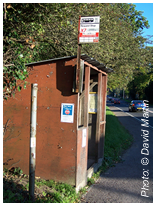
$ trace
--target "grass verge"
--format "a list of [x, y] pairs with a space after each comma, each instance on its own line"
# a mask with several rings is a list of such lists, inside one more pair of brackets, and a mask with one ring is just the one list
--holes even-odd
[[102, 164], [102, 165], [97, 172], [93, 174], [92, 178], [88, 180], [89, 185], [93, 184], [99, 177], [101, 173], [106, 171], [109, 167], [115, 166], [116, 163], [121, 162], [123, 161], [121, 157], [121, 156], [126, 149], [130, 147], [133, 141], [133, 137], [131, 135], [121, 124], [117, 118], [114, 114], [109, 108], [110, 107], [106, 107], [106, 131], [105, 136], [104, 155], [104, 160]]
[[133, 141], [133, 137], [131, 135], [121, 124], [118, 119], [109, 108], [110, 107], [106, 107], [106, 131], [105, 138], [104, 155], [103, 170], [107, 169], [108, 167], [112, 166], [116, 163], [120, 162], [121, 160], [121, 156], [124, 150], [125, 150], [128, 148], [129, 148]]
[[[101, 172], [103, 172], [110, 167], [121, 161], [122, 161], [121, 156], [122, 152], [130, 146], [132, 142], [133, 138], [125, 128], [121, 125], [116, 116], [112, 113], [108, 107], [106, 109], [106, 132], [105, 139], [104, 156], [104, 160], [102, 165], [99, 169], [97, 173], [94, 173], [92, 177], [88, 181], [88, 185], [81, 189], [79, 193], [76, 193], [75, 189], [70, 185], [63, 183], [58, 183], [52, 180], [44, 180], [37, 178], [35, 181], [35, 202], [38, 203], [77, 203], [81, 202], [81, 197], [86, 191], [88, 187], [94, 183], [99, 177]], [[33, 201], [29, 197], [28, 191], [29, 187], [29, 181], [28, 176], [24, 175], [20, 168], [15, 168], [9, 171], [4, 168], [3, 175], [3, 203], [30, 203]]]
[[68, 184], [63, 183], [59, 183], [52, 180], [44, 180], [37, 177], [36, 176], [35, 183], [35, 192], [34, 194], [35, 198], [33, 202], [29, 196], [29, 177], [26, 175], [22, 174], [22, 172], [18, 167], [19, 172], [18, 173], [14, 171], [16, 168], [13, 170], [3, 170], [3, 203], [33, 203], [31, 202], [40, 203], [73, 203], [77, 202], [78, 204], [80, 197], [80, 193], [76, 193], [75, 188]]

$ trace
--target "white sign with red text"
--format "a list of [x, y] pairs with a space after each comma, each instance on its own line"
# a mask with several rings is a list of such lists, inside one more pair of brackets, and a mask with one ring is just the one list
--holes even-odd
[[84, 43], [98, 43], [99, 41], [99, 28], [100, 20], [100, 16], [91, 16], [89, 17], [81, 17], [80, 22], [79, 38], [79, 42], [78, 42], [79, 44]]

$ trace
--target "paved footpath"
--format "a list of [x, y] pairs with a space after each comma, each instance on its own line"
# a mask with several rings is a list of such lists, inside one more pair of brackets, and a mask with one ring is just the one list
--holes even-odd
[[[101, 175], [97, 182], [89, 188], [88, 192], [83, 197], [82, 203], [153, 203], [153, 129], [148, 127], [142, 127], [141, 122], [127, 115], [126, 113], [119, 111], [114, 107], [110, 107], [110, 108], [118, 118], [121, 123], [134, 137], [134, 141], [132, 145], [122, 156], [123, 162], [118, 164], [114, 167], [109, 168], [106, 172]], [[147, 138], [149, 139], [148, 144], [144, 144], [145, 139], [143, 139], [143, 135], [147, 134]], [[141, 154], [143, 148], [143, 153], [147, 153], [149, 155]], [[143, 163], [148, 165], [142, 165], [141, 160], [143, 159]], [[149, 148], [147, 147], [149, 143]], [[145, 159], [142, 158], [146, 157]], [[147, 158], [149, 161], [148, 163]]]

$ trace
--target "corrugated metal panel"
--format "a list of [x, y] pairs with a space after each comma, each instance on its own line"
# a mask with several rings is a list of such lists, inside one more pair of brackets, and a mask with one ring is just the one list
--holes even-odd
[[86, 61], [90, 64], [96, 67], [101, 70], [106, 72], [107, 73], [113, 72], [113, 69], [105, 67], [107, 66], [102, 63], [99, 63], [98, 61], [93, 58], [92, 58], [85, 54], [82, 54], [81, 57], [81, 59]]
[[[104, 64], [97, 61], [96, 59], [92, 58], [85, 54], [81, 54], [81, 59], [87, 62], [93, 66], [94, 66], [103, 71], [107, 73], [113, 72], [113, 69], [109, 68], [105, 67], [107, 66], [105, 65]], [[46, 60], [35, 62], [27, 64], [25, 65], [28, 66], [44, 63], [47, 63], [53, 61], [61, 60], [64, 59], [68, 59], [75, 58], [78, 56], [76, 55], [74, 56], [70, 56], [58, 58]]]

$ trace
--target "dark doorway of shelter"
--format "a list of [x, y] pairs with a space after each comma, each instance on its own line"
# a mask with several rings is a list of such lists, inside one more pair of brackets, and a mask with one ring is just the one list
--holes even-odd
[[[88, 154], [87, 169], [89, 169], [96, 161], [96, 150], [95, 152], [96, 148], [96, 125], [97, 117], [97, 113], [91, 113], [89, 110], [88, 125]], [[98, 89], [98, 76], [96, 75], [91, 75], [90, 84], [90, 93], [96, 93], [97, 95]]]
[[[96, 144], [96, 128], [97, 116], [97, 112], [92, 112], [91, 114], [90, 110], [88, 113], [88, 154], [87, 165], [87, 169], [89, 169], [95, 162], [96, 164], [97, 159]], [[83, 128], [84, 124], [84, 110], [85, 92], [85, 77], [84, 75], [83, 82], [83, 88], [82, 92], [79, 96], [79, 105], [78, 122], [78, 128], [81, 129]], [[98, 88], [98, 74], [95, 70], [91, 69], [90, 72], [90, 80], [89, 93], [96, 93], [96, 97], [97, 96]], [[89, 104], [88, 107], [90, 106]], [[89, 110], [89, 107], [88, 109]]]

